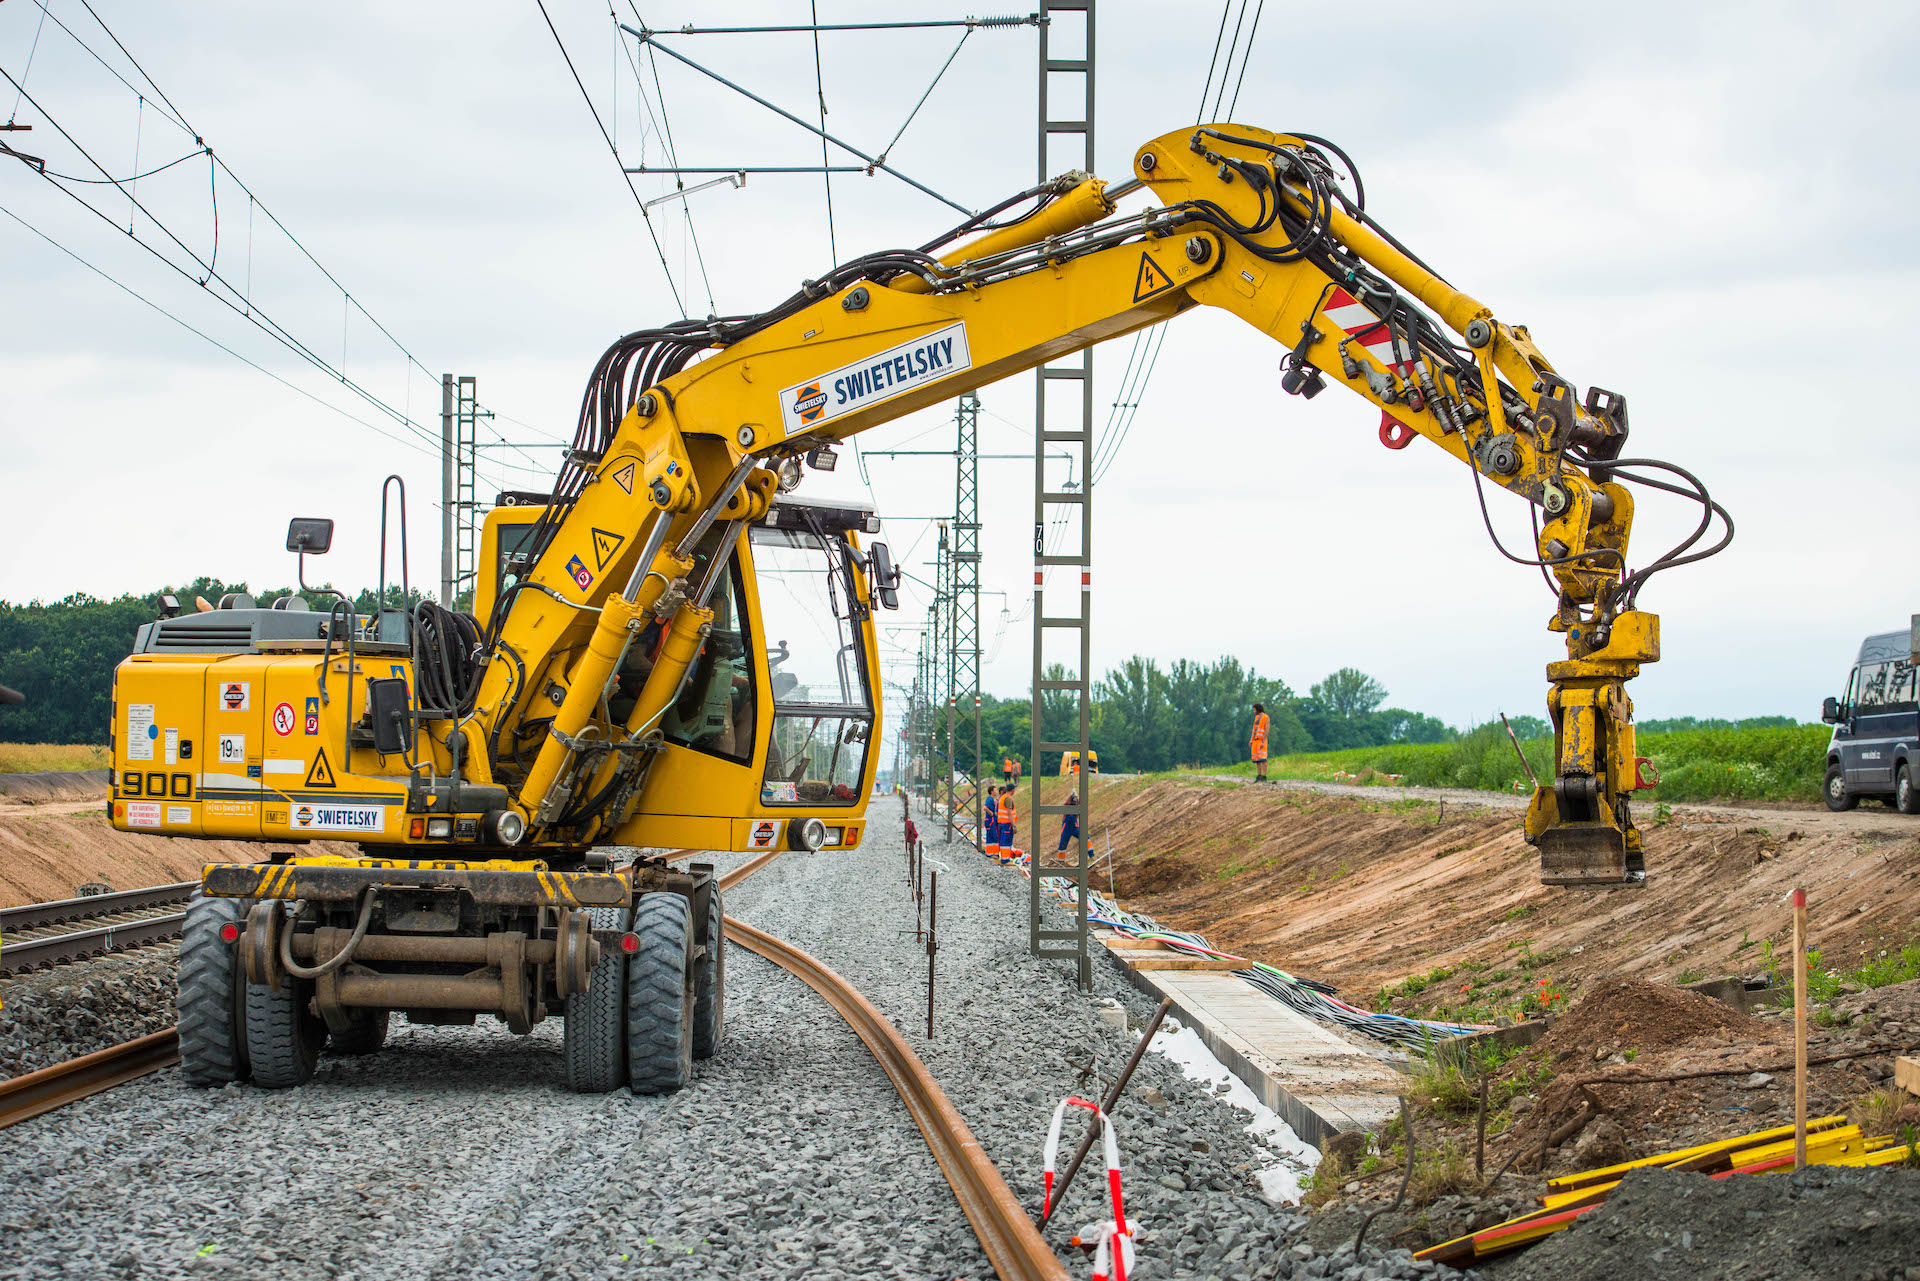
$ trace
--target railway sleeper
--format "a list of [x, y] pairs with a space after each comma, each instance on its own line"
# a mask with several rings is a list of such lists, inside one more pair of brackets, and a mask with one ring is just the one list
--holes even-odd
[[[604, 1091], [624, 1082], [640, 1093], [667, 1093], [685, 1083], [696, 1045], [703, 1058], [721, 1043], [719, 893], [710, 864], [680, 870], [650, 859], [618, 878], [598, 877], [593, 892], [605, 898], [604, 880], [617, 879], [625, 902], [588, 907], [555, 901], [561, 876], [539, 870], [486, 870], [478, 878], [453, 865], [439, 878], [406, 877], [395, 885], [391, 867], [326, 865], [311, 879], [297, 862], [238, 879], [227, 864], [208, 868], [207, 890], [233, 906], [221, 917], [220, 937], [233, 984], [181, 986], [182, 1023], [231, 1025], [235, 1068], [194, 1073], [195, 1085], [247, 1079], [274, 1089], [311, 1080], [323, 1045], [350, 1055], [379, 1050], [392, 1011], [420, 1024], [469, 1024], [489, 1013], [520, 1035], [553, 1014], [566, 1019], [568, 1082], [575, 1089]], [[235, 988], [237, 997], [216, 1010], [189, 1008]], [[279, 898], [230, 893], [266, 884]], [[319, 892], [312, 897], [290, 897], [306, 884]], [[194, 964], [210, 964], [200, 939]]]

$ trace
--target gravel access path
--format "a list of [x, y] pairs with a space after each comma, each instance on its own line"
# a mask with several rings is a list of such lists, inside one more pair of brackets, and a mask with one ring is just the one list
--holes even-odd
[[[922, 1138], [871, 1056], [839, 1019], [798, 980], [738, 947], [729, 948], [728, 1042], [683, 1092], [661, 1099], [565, 1092], [558, 1019], [519, 1039], [490, 1022], [473, 1028], [414, 1027], [396, 1019], [389, 1050], [365, 1059], [325, 1059], [313, 1084], [291, 1091], [187, 1089], [173, 1069], [10, 1129], [0, 1150], [0, 1277], [172, 1277], [988, 1277], [987, 1265]], [[931, 849], [943, 861], [936, 1039], [925, 1040], [925, 952], [916, 942], [897, 825], [881, 801], [862, 851], [783, 857], [729, 895], [728, 913], [790, 940], [848, 976], [908, 1034], [1020, 1197], [1038, 1209], [1040, 1147], [1053, 1103], [1072, 1089], [1100, 1090], [1070, 1060], [1111, 1076], [1132, 1046], [1130, 1035], [1104, 1028], [1066, 966], [1025, 957], [1025, 881], [961, 846]], [[1363, 1267], [1294, 1242], [1302, 1216], [1261, 1199], [1255, 1173], [1273, 1157], [1245, 1134], [1247, 1118], [1150, 1053], [1117, 1115], [1131, 1216], [1142, 1222], [1139, 1272], [1146, 1277], [1451, 1276], [1397, 1256]], [[1049, 1236], [1058, 1242], [1101, 1213], [1097, 1155]], [[1150, 1013], [1142, 998], [1102, 967], [1094, 995], [1121, 999], [1137, 1023]]]

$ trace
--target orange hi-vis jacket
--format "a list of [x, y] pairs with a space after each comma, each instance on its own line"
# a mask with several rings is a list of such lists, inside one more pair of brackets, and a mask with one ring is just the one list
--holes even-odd
[[1017, 818], [1014, 799], [1010, 794], [1001, 796], [997, 802], [998, 808], [998, 818], [1000, 823], [1010, 826], [1014, 824]]
[[1256, 715], [1252, 732], [1250, 744], [1252, 758], [1257, 760], [1266, 758], [1268, 754], [1267, 748], [1270, 722], [1270, 716], [1263, 712]]

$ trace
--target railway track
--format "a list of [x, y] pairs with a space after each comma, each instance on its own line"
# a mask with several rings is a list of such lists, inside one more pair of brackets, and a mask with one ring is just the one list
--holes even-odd
[[166, 910], [186, 903], [197, 882], [188, 882], [33, 904], [0, 910], [0, 976], [12, 976], [47, 967], [167, 941], [179, 936], [185, 912]]
[[[914, 1118], [1000, 1281], [1065, 1281], [1067, 1273], [927, 1067], [882, 1012], [841, 976], [802, 949], [728, 916], [726, 938], [789, 971], [819, 994], [847, 1023], [874, 1056]], [[171, 1029], [0, 1083], [0, 1129], [179, 1062], [177, 1031]], [[764, 853], [719, 878], [722, 890], [733, 888], [769, 864], [781, 851]], [[193, 889], [192, 883], [130, 894]], [[686, 849], [674, 857], [690, 857], [698, 852]]]

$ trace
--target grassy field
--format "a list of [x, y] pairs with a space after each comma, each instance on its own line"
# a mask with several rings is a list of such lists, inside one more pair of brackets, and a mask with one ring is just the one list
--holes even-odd
[[[1654, 801], [1756, 800], [1819, 801], [1830, 729], [1822, 724], [1779, 729], [1689, 730], [1638, 736], [1638, 754], [1651, 758], [1661, 775], [1661, 784], [1649, 794]], [[1290, 756], [1270, 761], [1268, 776], [1342, 782], [1400, 782], [1412, 785], [1510, 791], [1528, 789], [1512, 745], [1498, 723], [1479, 727], [1450, 744], [1396, 745]], [[1552, 774], [1552, 739], [1523, 740], [1522, 747], [1536, 775], [1545, 779]], [[1253, 767], [1244, 761], [1219, 772], [1251, 776]]]
[[74, 771], [108, 769], [109, 765], [107, 748], [103, 746], [11, 743], [0, 742], [0, 774], [45, 771]]

